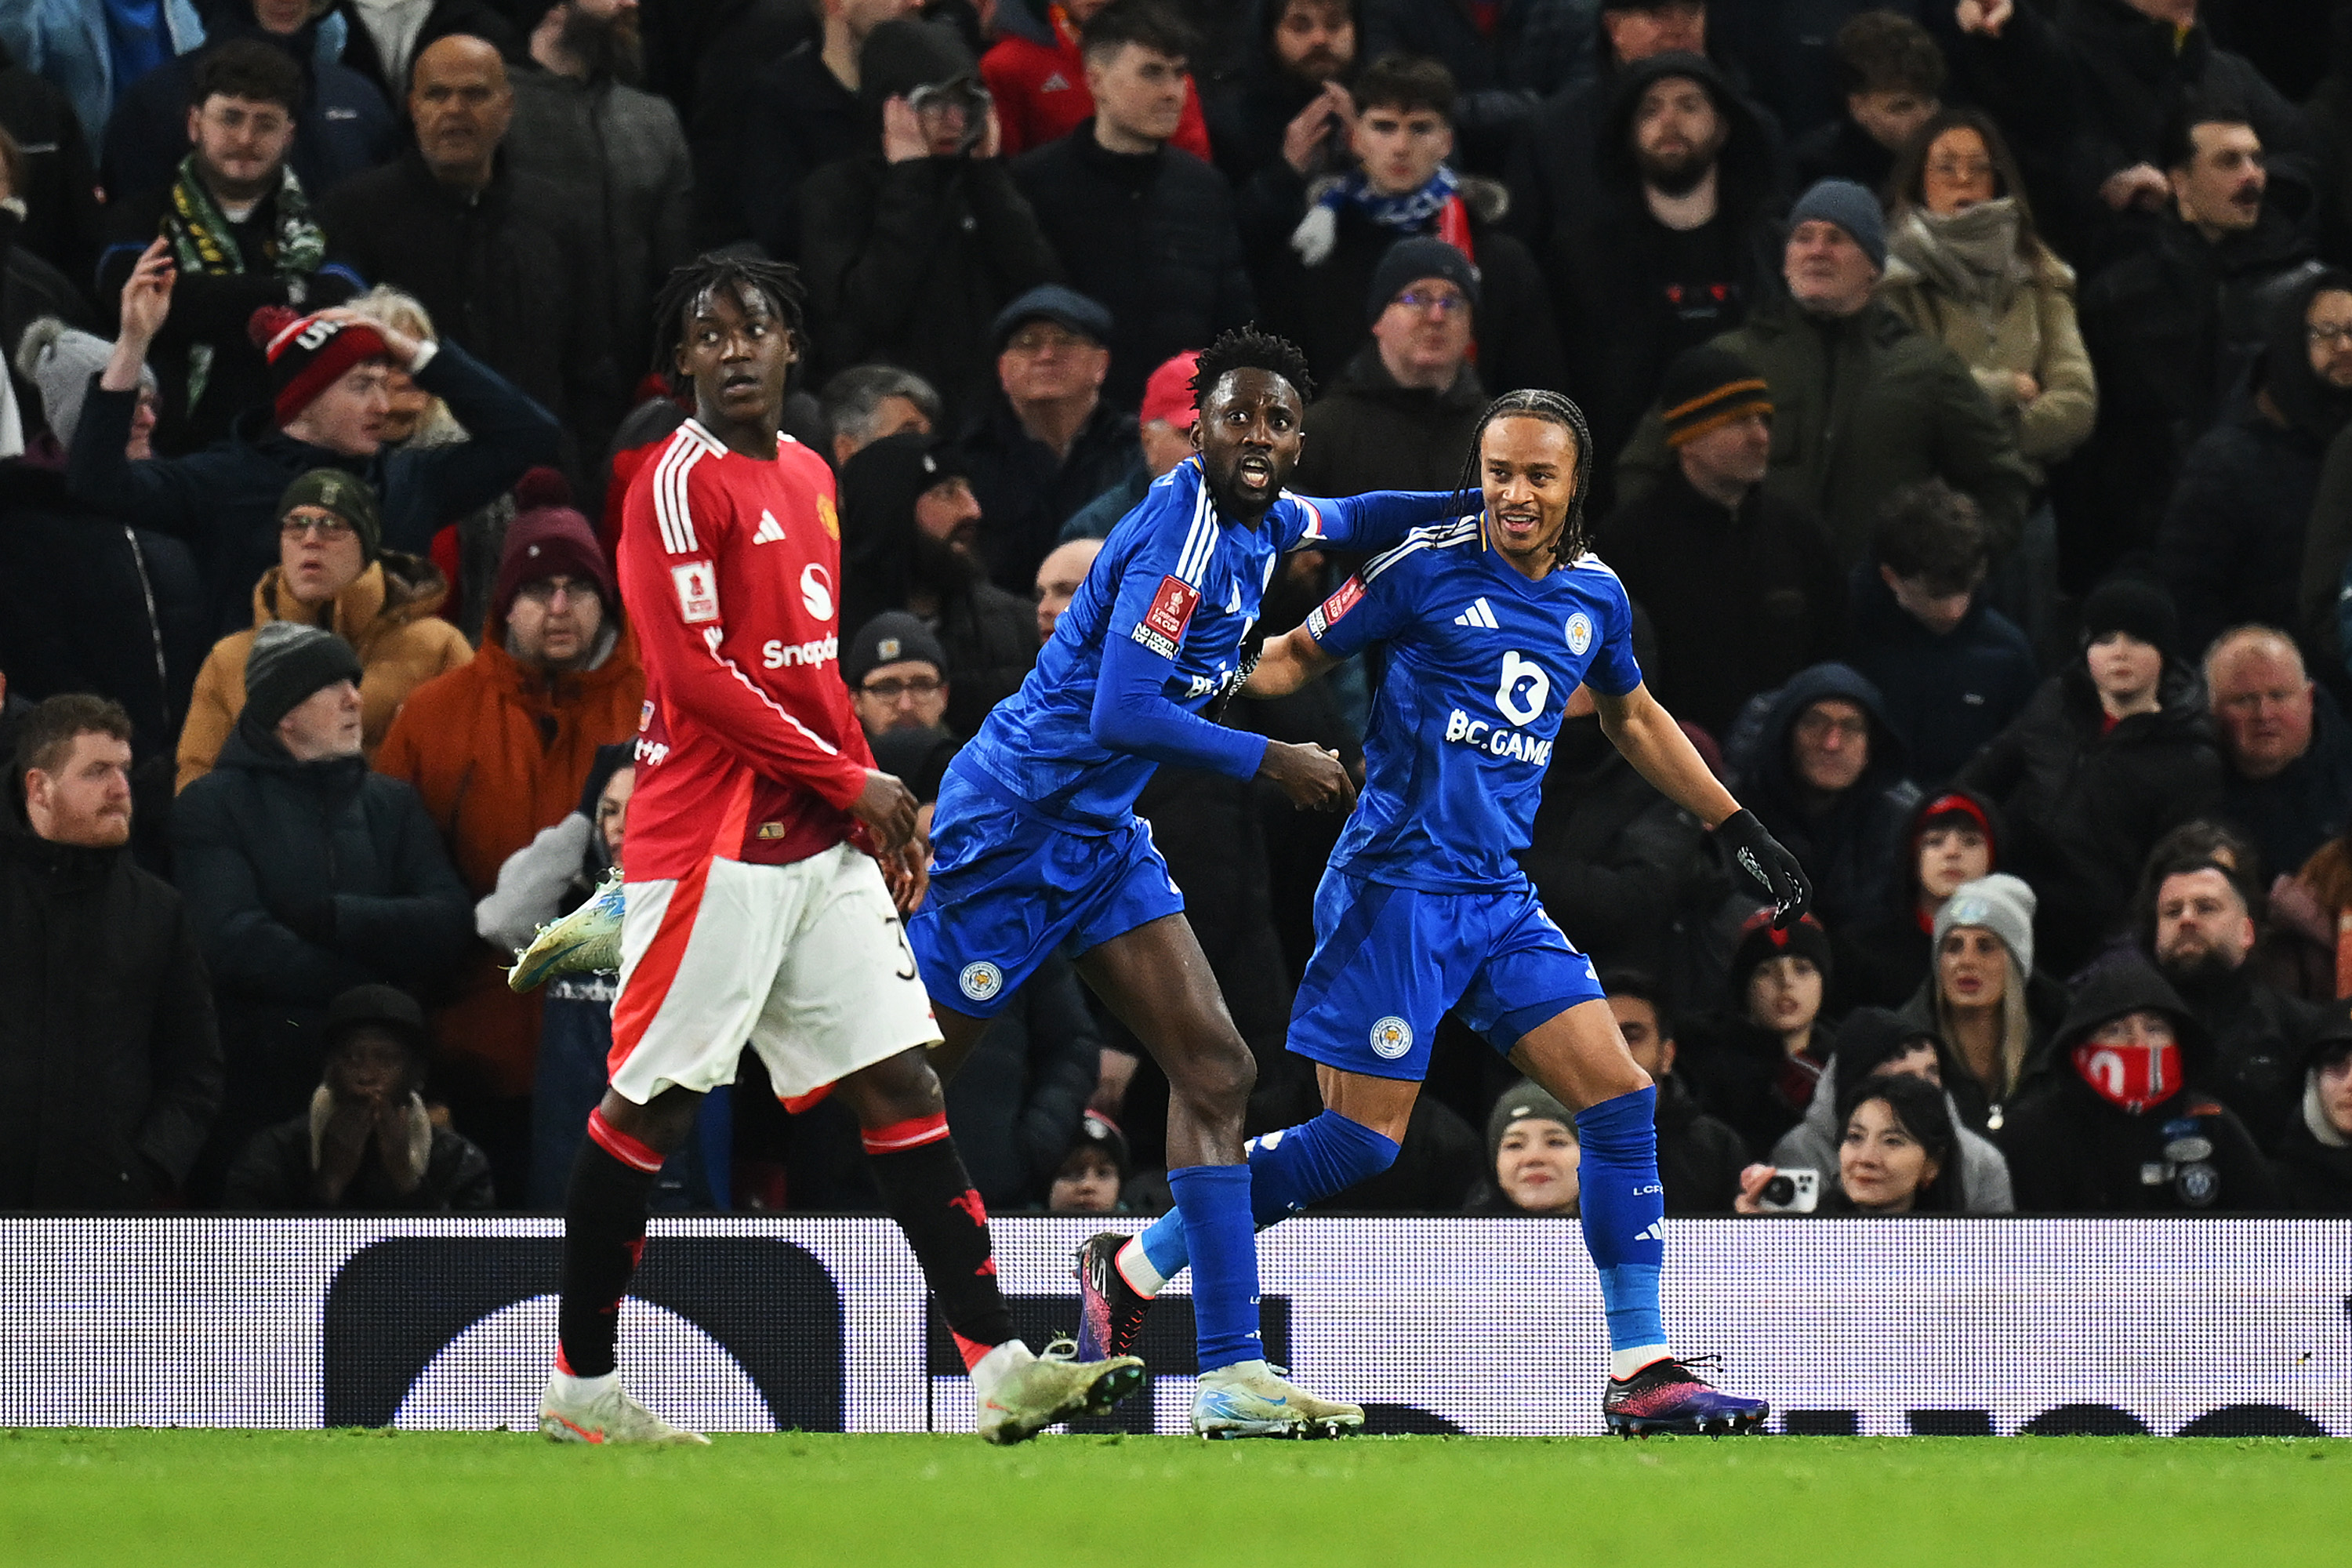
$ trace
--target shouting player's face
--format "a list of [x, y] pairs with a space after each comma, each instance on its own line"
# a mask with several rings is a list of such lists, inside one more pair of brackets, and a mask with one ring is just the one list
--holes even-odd
[[725, 423], [772, 436], [779, 425], [788, 372], [797, 357], [792, 332], [761, 290], [718, 286], [706, 291], [688, 307], [684, 342], [677, 356], [678, 371], [695, 384], [698, 417], [709, 426]]
[[1230, 516], [1254, 521], [1272, 506], [1296, 467], [1302, 443], [1303, 400], [1288, 380], [1270, 371], [1244, 367], [1226, 373], [1214, 386], [1192, 430], [1192, 446], [1202, 454], [1206, 482], [1220, 510]]
[[1565, 426], [1540, 418], [1507, 416], [1491, 422], [1482, 437], [1480, 455], [1483, 491], [1491, 540], [1520, 571], [1536, 577], [1552, 569], [1552, 550], [1567, 524], [1575, 493], [1578, 453], [1574, 433]]

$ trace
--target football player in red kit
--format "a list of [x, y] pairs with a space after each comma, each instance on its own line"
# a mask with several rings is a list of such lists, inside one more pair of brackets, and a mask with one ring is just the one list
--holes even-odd
[[658, 302], [675, 377], [692, 386], [698, 410], [629, 486], [618, 560], [622, 596], [643, 648], [647, 683], [623, 866], [625, 899], [608, 1090], [591, 1121], [568, 1190], [557, 1361], [542, 1402], [541, 1430], [557, 1440], [698, 1442], [621, 1390], [615, 1370], [618, 1305], [645, 1244], [648, 1194], [665, 1157], [688, 1137], [702, 1094], [731, 1080], [747, 1039], [787, 1102], [835, 1089], [858, 1120], [877, 1181], [971, 1368], [982, 1436], [1010, 1443], [1079, 1413], [1100, 1413], [1140, 1384], [1143, 1363], [1129, 1356], [1080, 1365], [1057, 1345], [1041, 1359], [1016, 1337], [996, 1282], [984, 1213], [950, 1139], [928, 1049], [940, 1039], [899, 921], [923, 897], [928, 850], [916, 831], [916, 801], [898, 779], [876, 770], [837, 668], [839, 548], [833, 475], [819, 456], [778, 433], [787, 374], [802, 340], [799, 281], [789, 266], [711, 255], [673, 274]]

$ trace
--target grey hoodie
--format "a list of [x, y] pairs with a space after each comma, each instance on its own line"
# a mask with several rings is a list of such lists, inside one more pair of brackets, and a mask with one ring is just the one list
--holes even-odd
[[[1836, 1124], [1838, 1062], [1834, 1058], [1823, 1068], [1805, 1118], [1779, 1140], [1772, 1151], [1772, 1163], [1780, 1168], [1815, 1168], [1823, 1172], [1825, 1180], [1835, 1179], [1842, 1131]], [[1962, 1208], [1969, 1214], [2008, 1214], [2016, 1211], [2006, 1158], [1993, 1143], [1967, 1127], [1948, 1090], [1944, 1097], [1959, 1142]]]

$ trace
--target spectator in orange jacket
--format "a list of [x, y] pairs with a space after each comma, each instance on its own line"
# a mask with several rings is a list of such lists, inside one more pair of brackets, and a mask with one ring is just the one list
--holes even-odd
[[[1000, 121], [1002, 155], [1006, 159], [1068, 134], [1096, 113], [1079, 44], [1079, 32], [1110, 0], [1070, 0], [1045, 7], [1054, 43], [1050, 46], [1017, 32], [1007, 32], [983, 56], [980, 63], [982, 78], [994, 100]], [[1196, 85], [1188, 73], [1182, 114], [1171, 144], [1204, 161], [1212, 161], [1211, 144]]]
[[[414, 784], [447, 843], [457, 871], [476, 900], [491, 891], [504, 860], [574, 808], [598, 746], [633, 738], [646, 686], [635, 642], [624, 622], [614, 574], [584, 517], [568, 507], [541, 507], [520, 514], [509, 532], [479, 651], [472, 663], [421, 686], [404, 705], [374, 760], [378, 770]], [[436, 1087], [491, 1159], [503, 1202], [520, 1203], [528, 1161], [530, 1094], [537, 1048], [540, 1001], [512, 993], [498, 965], [508, 955], [482, 947], [455, 1001], [436, 1015]]]

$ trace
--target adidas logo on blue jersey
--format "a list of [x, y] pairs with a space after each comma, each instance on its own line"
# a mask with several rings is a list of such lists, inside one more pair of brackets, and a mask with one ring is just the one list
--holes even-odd
[[1490, 605], [1486, 597], [1481, 596], [1469, 607], [1454, 617], [1454, 625], [1499, 630], [1499, 626]]

